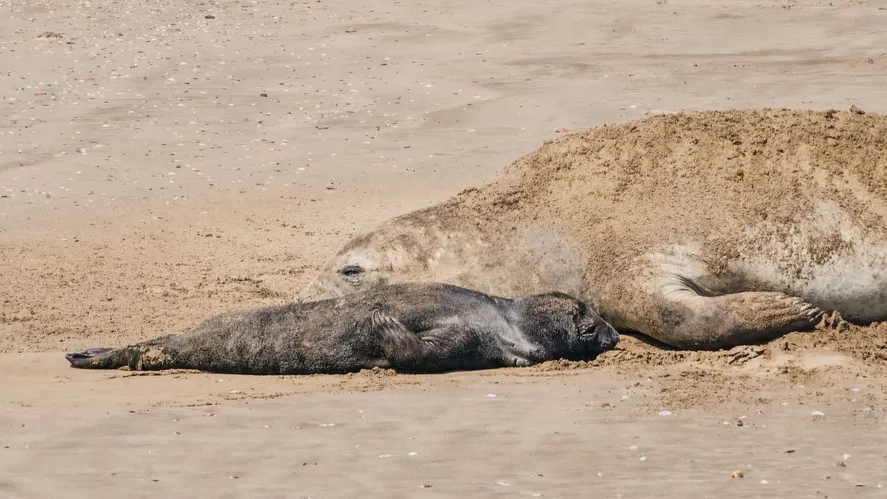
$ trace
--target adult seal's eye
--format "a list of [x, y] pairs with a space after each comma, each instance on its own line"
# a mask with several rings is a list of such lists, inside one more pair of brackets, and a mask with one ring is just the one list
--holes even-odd
[[346, 266], [341, 270], [341, 274], [345, 277], [349, 279], [353, 279], [359, 277], [363, 273], [363, 269], [358, 266]]

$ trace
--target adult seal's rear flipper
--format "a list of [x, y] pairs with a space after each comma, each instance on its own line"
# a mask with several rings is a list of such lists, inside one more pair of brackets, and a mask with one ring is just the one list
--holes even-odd
[[121, 349], [105, 348], [94, 348], [66, 354], [65, 358], [69, 361], [72, 367], [83, 369], [116, 369], [128, 365], [128, 356], [125, 351]]

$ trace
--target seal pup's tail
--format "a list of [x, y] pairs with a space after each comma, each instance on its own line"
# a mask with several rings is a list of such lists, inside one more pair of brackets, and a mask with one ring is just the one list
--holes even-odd
[[69, 361], [72, 367], [83, 369], [117, 369], [128, 365], [128, 355], [124, 349], [104, 348], [94, 348], [66, 354], [65, 358]]

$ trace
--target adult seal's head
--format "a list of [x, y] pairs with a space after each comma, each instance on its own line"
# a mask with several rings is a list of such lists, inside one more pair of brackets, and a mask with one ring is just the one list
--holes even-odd
[[414, 282], [435, 282], [440, 277], [464, 276], [477, 270], [480, 255], [487, 243], [478, 231], [458, 221], [454, 224], [455, 217], [440, 205], [431, 208], [410, 213], [385, 222], [347, 241], [326, 264], [323, 271], [300, 294], [301, 298], [311, 300], [331, 298], [392, 283]]
[[332, 298], [389, 284], [412, 282], [437, 282], [453, 284], [501, 296], [528, 296], [555, 289], [576, 296], [584, 296], [585, 281], [581, 269], [585, 258], [581, 247], [567, 235], [554, 230], [543, 222], [524, 221], [509, 228], [505, 234], [497, 233], [478, 221], [458, 202], [437, 205], [389, 220], [345, 242], [308, 285], [298, 293], [301, 299], [310, 300]]

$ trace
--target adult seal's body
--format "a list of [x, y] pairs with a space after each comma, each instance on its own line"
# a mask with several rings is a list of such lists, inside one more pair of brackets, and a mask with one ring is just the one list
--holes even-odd
[[557, 140], [514, 162], [487, 186], [468, 190], [443, 203], [390, 220], [348, 241], [301, 295], [305, 298], [334, 296], [387, 283], [429, 280], [452, 283], [503, 296], [521, 296], [544, 290], [558, 290], [582, 298], [618, 330], [636, 332], [682, 349], [716, 349], [768, 340], [789, 331], [810, 328], [821, 320], [824, 312], [838, 312], [846, 321], [862, 323], [887, 319], [887, 141], [887, 119], [855, 112], [761, 111], [680, 113], [595, 129]]
[[276, 374], [346, 373], [374, 367], [387, 367], [406, 372], [433, 372], [531, 365], [543, 361], [563, 358], [577, 360], [590, 358], [617, 345], [618, 336], [614, 329], [583, 303], [562, 293], [546, 293], [513, 300], [496, 297], [449, 285], [428, 283], [391, 285], [334, 299], [274, 306], [221, 315], [210, 319], [188, 333], [165, 336], [119, 349], [97, 348], [65, 356], [74, 368], [113, 369], [127, 366], [132, 370], [193, 369], [216, 373]]

